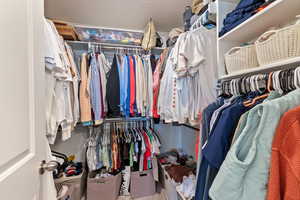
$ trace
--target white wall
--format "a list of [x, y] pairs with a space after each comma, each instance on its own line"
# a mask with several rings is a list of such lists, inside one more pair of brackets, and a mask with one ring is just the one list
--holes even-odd
[[[189, 155], [194, 156], [195, 152], [194, 151], [195, 147], [196, 135], [195, 131], [189, 128], [181, 126], [173, 126], [169, 124], [158, 124], [160, 125], [155, 125], [155, 129], [159, 134], [162, 143], [161, 152], [165, 152], [169, 150], [174, 148], [181, 149]], [[74, 154], [76, 158], [76, 161], [85, 161], [85, 145], [88, 138], [88, 127], [78, 127], [72, 134], [71, 138], [65, 142], [61, 141], [61, 137], [60, 133], [55, 144], [50, 147], [54, 150], [65, 154], [70, 155]]]
[[51, 145], [51, 149], [65, 154], [69, 156], [70, 155], [75, 155], [76, 162], [77, 161], [84, 161], [85, 159], [85, 145], [87, 141], [88, 137], [88, 128], [86, 127], [77, 127], [74, 132], [73, 130], [72, 136], [69, 140], [65, 141], [62, 141], [61, 138], [61, 134], [58, 134], [57, 139], [54, 145]]
[[87, 1], [81, 0], [45, 0], [45, 16], [51, 18], [58, 19], [70, 22], [95, 26], [117, 28], [139, 30], [143, 30], [151, 16], [154, 21], [157, 29], [157, 31], [162, 31], [169, 32], [172, 28], [183, 26], [183, 18], [182, 16], [186, 6], [191, 4], [191, 0], [184, 0], [186, 1], [178, 0], [177, 1], [171, 0], [94, 0]]
[[181, 138], [181, 144], [180, 144], [182, 149], [189, 155], [192, 155], [195, 159], [195, 153], [196, 137], [198, 133], [198, 132], [192, 129], [187, 127], [181, 126], [180, 134]]

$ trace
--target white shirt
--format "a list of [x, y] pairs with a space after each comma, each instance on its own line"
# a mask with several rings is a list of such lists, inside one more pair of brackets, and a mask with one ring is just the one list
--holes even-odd
[[193, 75], [199, 72], [199, 95], [197, 109], [198, 111], [202, 112], [205, 107], [206, 107], [215, 100], [217, 95], [215, 86], [217, 82], [217, 63], [216, 56], [217, 58], [216, 43], [216, 34], [215, 30], [207, 30], [204, 26], [189, 33], [185, 41], [184, 46], [185, 44], [184, 50], [180, 54], [186, 58], [187, 62], [188, 74]]

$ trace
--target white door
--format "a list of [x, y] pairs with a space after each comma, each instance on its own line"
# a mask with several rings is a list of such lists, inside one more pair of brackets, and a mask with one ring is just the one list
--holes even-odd
[[43, 0], [0, 0], [0, 102], [0, 163], [0, 200], [45, 200], [46, 193], [41, 194], [42, 188], [47, 181], [43, 176], [49, 176], [50, 172], [42, 176], [39, 175], [39, 166], [41, 161], [46, 159], [46, 150], [47, 144], [45, 138], [45, 114], [43, 102], [44, 102], [44, 69], [42, 47], [44, 5]]

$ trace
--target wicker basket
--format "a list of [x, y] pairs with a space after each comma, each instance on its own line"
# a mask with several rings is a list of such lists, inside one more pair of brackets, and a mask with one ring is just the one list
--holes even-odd
[[241, 47], [235, 47], [230, 50], [225, 55], [225, 60], [227, 71], [229, 74], [236, 71], [239, 71], [247, 69], [252, 68], [258, 67], [258, 62], [255, 47], [255, 45], [247, 45], [249, 46]]
[[260, 65], [264, 65], [300, 56], [300, 19], [294, 25], [286, 27], [282, 29], [269, 31], [260, 36], [255, 43], [257, 54], [258, 60]]

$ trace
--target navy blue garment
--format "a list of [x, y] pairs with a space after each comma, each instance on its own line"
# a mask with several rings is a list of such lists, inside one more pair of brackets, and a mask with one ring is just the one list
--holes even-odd
[[219, 34], [220, 37], [234, 28], [248, 19], [255, 14], [257, 9], [266, 2], [264, 1], [266, 0], [241, 0], [240, 2], [234, 10], [228, 14], [227, 15], [223, 22], [223, 27]]
[[[199, 170], [196, 190], [196, 194], [195, 196], [196, 200], [209, 200], [208, 192], [218, 172], [219, 168], [225, 159], [226, 155], [229, 150], [233, 134], [237, 126], [239, 120], [242, 114], [254, 107], [246, 107], [243, 105], [243, 101], [252, 99], [260, 93], [254, 92], [245, 97], [239, 97], [233, 100], [231, 105], [221, 110], [212, 129], [209, 134], [209, 138], [207, 144], [203, 148], [202, 152], [203, 156], [201, 162]], [[257, 102], [254, 106], [262, 102], [263, 100]]]
[[241, 0], [237, 7], [235, 8], [238, 9], [243, 9], [258, 3], [264, 4], [265, 2], [265, 0]]
[[201, 139], [202, 147], [204, 144], [207, 140], [209, 136], [210, 128], [210, 122], [214, 112], [224, 104], [224, 99], [222, 98], [218, 98], [217, 101], [211, 104], [206, 108], [204, 109], [202, 119], [202, 124]]
[[206, 146], [202, 149], [203, 157], [208, 161], [211, 166], [215, 168], [219, 168], [223, 162], [230, 147], [231, 142], [230, 141], [237, 125], [241, 115], [250, 109], [250, 107], [245, 107], [243, 104], [243, 99], [239, 98], [237, 101], [222, 111], [222, 113], [215, 127], [210, 134], [209, 141]]
[[202, 199], [209, 200], [208, 192], [213, 181], [218, 171], [218, 170], [225, 158], [230, 146], [231, 135], [233, 134], [236, 127], [239, 119], [241, 115], [251, 108], [243, 106], [243, 98], [239, 97], [234, 100], [232, 104], [220, 111], [220, 112], [213, 128], [210, 133], [208, 141], [202, 150], [203, 157], [201, 161], [197, 183], [196, 194], [196, 199]]
[[118, 70], [116, 54], [114, 56], [111, 68], [109, 72], [107, 81], [107, 85], [106, 87], [108, 92], [106, 98], [108, 106], [108, 116], [111, 117], [119, 117], [120, 115], [120, 89], [119, 74]]
[[[220, 99], [219, 99], [215, 102], [211, 104], [207, 107], [204, 110], [202, 116], [202, 120], [201, 139], [201, 147], [205, 144], [209, 136], [210, 123], [213, 113], [220, 107], [224, 104], [224, 99], [222, 98]], [[199, 200], [203, 198], [204, 188], [205, 182], [205, 177], [203, 177], [204, 179], [202, 179], [198, 178], [197, 182], [196, 191], [195, 200]], [[200, 168], [202, 167], [203, 168], [206, 166], [202, 166], [202, 160], [201, 159], [201, 164], [198, 172], [199, 176], [206, 176], [206, 172], [205, 174], [200, 173], [205, 170]], [[205, 164], [207, 163], [203, 164], [203, 165], [207, 165]], [[202, 185], [203, 187], [200, 186]]]
[[209, 165], [208, 161], [204, 158], [202, 158], [201, 163], [199, 168], [199, 172], [197, 181], [195, 197], [195, 200], [202, 200], [204, 199], [205, 187], [206, 182], [207, 172]]
[[[206, 177], [209, 175], [208, 170], [212, 171], [210, 168], [208, 161], [202, 156], [201, 164], [200, 164], [198, 176], [196, 191], [196, 200], [201, 200], [205, 199], [205, 195], [207, 186], [206, 187], [207, 179], [210, 177]], [[207, 125], [205, 124], [203, 124], [203, 128], [204, 128], [202, 133], [203, 143], [202, 148], [207, 141], [210, 135], [214, 129], [223, 111], [230, 106], [234, 105], [232, 104], [220, 110], [219, 114], [217, 117], [213, 127], [211, 131], [210, 128], [210, 124], [211, 118], [214, 112], [212, 113], [209, 121], [207, 121]], [[233, 104], [236, 99], [232, 101]], [[222, 106], [224, 103], [223, 101], [223, 103]]]

